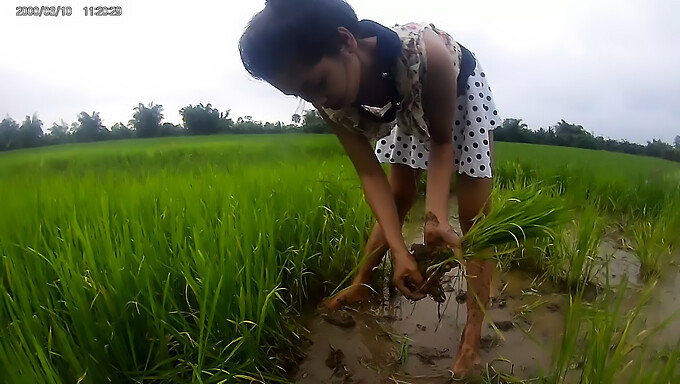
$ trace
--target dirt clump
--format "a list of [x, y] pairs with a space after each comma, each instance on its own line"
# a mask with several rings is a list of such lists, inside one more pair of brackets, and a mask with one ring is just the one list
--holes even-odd
[[435, 361], [445, 359], [450, 359], [452, 358], [449, 352], [448, 348], [441, 350], [434, 348], [429, 348], [423, 347], [421, 351], [415, 353], [415, 354], [421, 362], [426, 365], [433, 366], [435, 365]]
[[327, 312], [326, 312], [321, 315], [324, 321], [341, 328], [352, 328], [357, 324], [354, 318], [351, 314], [344, 310], [332, 310]]
[[342, 383], [348, 383], [352, 381], [351, 376], [352, 376], [347, 367], [344, 361], [345, 355], [341, 349], [336, 349], [329, 345], [329, 353], [327, 358], [325, 362], [327, 367], [333, 371], [333, 376], [342, 379]]
[[453, 251], [447, 248], [437, 249], [424, 244], [412, 244], [411, 250], [421, 274], [425, 280], [425, 284], [421, 291], [425, 293], [435, 301], [441, 303], [445, 302], [446, 298], [445, 290], [442, 281], [442, 279], [449, 268], [443, 266], [436, 268], [429, 268], [435, 266], [443, 262], [452, 257]]

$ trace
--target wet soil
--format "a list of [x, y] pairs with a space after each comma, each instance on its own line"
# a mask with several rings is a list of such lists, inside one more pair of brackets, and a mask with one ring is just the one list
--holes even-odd
[[[305, 319], [311, 343], [305, 352], [306, 356], [295, 372], [294, 382], [303, 384], [332, 383], [451, 383], [449, 369], [453, 364], [466, 318], [466, 285], [460, 269], [448, 271], [442, 281], [444, 303], [439, 304], [429, 297], [414, 303], [389, 288], [379, 297], [357, 309], [347, 309], [331, 314], [317, 312]], [[537, 283], [535, 276], [523, 271], [496, 272], [492, 284], [492, 295], [483, 327], [481, 346], [483, 364], [490, 364], [494, 371], [508, 373], [520, 379], [535, 378], [549, 369], [553, 352], [559, 345], [564, 322], [564, 311], [567, 307], [568, 295], [546, 282]], [[610, 259], [608, 270], [600, 270], [595, 279], [599, 281], [608, 280], [612, 286], [626, 278], [633, 289], [642, 285], [638, 278], [639, 265], [634, 255], [613, 238], [605, 238], [601, 247], [601, 256]], [[651, 322], [661, 322], [680, 308], [680, 277], [676, 267], [672, 273], [667, 273], [661, 281], [659, 291], [645, 311]], [[422, 243], [422, 223], [415, 220], [405, 224], [404, 235], [408, 243]], [[680, 321], [676, 321], [657, 339], [677, 341], [680, 337]], [[452, 217], [451, 222], [458, 226]]]

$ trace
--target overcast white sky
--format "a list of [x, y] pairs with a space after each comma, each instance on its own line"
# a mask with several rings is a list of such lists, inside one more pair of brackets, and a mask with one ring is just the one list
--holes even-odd
[[[189, 104], [208, 103], [223, 111], [229, 109], [233, 118], [251, 114], [256, 120], [289, 122], [299, 103], [296, 99], [280, 94], [270, 85], [250, 79], [243, 68], [238, 55], [237, 42], [248, 19], [264, 5], [264, 1], [200, 1], [174, 2], [155, 0], [119, 0], [105, 3], [79, 0], [3, 1], [0, 7], [0, 119], [8, 114], [18, 121], [36, 112], [47, 128], [62, 119], [71, 124], [80, 111], [98, 111], [107, 126], [129, 120], [137, 103], [163, 104], [166, 121], [181, 123], [179, 109]], [[640, 142], [657, 138], [669, 142], [680, 133], [680, 51], [680, 1], [674, 0], [411, 0], [349, 0], [361, 18], [372, 19], [386, 25], [415, 21], [430, 22], [452, 34], [457, 40], [475, 52], [489, 78], [499, 110], [505, 117], [523, 118], [531, 128], [548, 127], [563, 118], [601, 136]], [[16, 5], [71, 5], [73, 16], [45, 17], [16, 17]], [[122, 5], [121, 17], [85, 17], [83, 6]]]

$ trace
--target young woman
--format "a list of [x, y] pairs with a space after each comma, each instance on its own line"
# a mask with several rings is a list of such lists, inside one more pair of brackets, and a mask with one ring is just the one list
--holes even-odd
[[[458, 173], [456, 182], [460, 221], [463, 232], [468, 231], [476, 214], [490, 210], [488, 202], [492, 188], [493, 129], [500, 123], [487, 78], [474, 54], [432, 24], [410, 23], [389, 28], [369, 20], [359, 20], [351, 7], [343, 0], [268, 0], [264, 9], [253, 17], [241, 38], [239, 48], [244, 66], [253, 77], [265, 80], [285, 94], [300, 97], [312, 103], [333, 130], [356, 168], [368, 202], [377, 219], [366, 245], [363, 264], [349, 288], [327, 301], [329, 307], [361, 301], [368, 296], [372, 272], [389, 249], [393, 260], [395, 285], [408, 298], [418, 300], [425, 296], [417, 289], [423, 280], [401, 234], [403, 220], [418, 197], [418, 183], [423, 171], [427, 171], [426, 209], [431, 219], [426, 222], [424, 230], [425, 243], [459, 248], [459, 238], [449, 226], [448, 202], [451, 177], [454, 170]], [[479, 351], [484, 308], [488, 302], [493, 265], [489, 262], [469, 261], [466, 266], [468, 285], [468, 315], [457, 357], [452, 369], [456, 375], [464, 375], [481, 361]], [[380, 163], [390, 163], [389, 177], [383, 172]], [[374, 149], [371, 140], [377, 140]]]

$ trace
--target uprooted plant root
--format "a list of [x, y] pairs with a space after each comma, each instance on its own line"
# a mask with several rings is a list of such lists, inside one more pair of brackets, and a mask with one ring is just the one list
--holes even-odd
[[[435, 301], [439, 303], [445, 302], [446, 298], [445, 291], [441, 281], [444, 275], [452, 266], [450, 261], [454, 258], [454, 253], [452, 249], [444, 246], [435, 247], [425, 244], [412, 244], [411, 251], [417, 264], [419, 270], [425, 281], [425, 285], [419, 290], [427, 294]], [[426, 226], [437, 226], [440, 224], [436, 216], [431, 212], [427, 212], [425, 216]]]
[[445, 302], [446, 298], [445, 291], [442, 283], [442, 279], [448, 268], [443, 267], [441, 264], [452, 257], [453, 253], [452, 249], [444, 248], [436, 249], [430, 246], [423, 244], [412, 244], [411, 251], [416, 261], [419, 270], [425, 281], [425, 285], [421, 288], [421, 292], [425, 293], [430, 296], [433, 300], [439, 303]]

